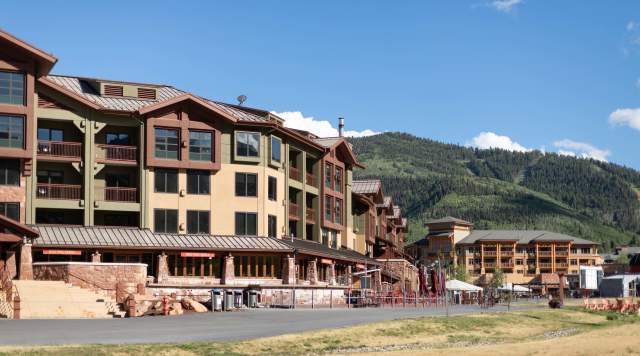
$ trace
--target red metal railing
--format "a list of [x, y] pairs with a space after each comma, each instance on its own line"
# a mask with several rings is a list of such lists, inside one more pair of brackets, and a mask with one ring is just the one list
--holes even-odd
[[80, 200], [82, 196], [82, 189], [81, 185], [55, 184], [37, 183], [36, 197], [42, 199], [52, 199], [75, 200]]
[[80, 158], [82, 153], [82, 143], [74, 142], [52, 141], [38, 141], [37, 152], [39, 156], [60, 157], [76, 158]]
[[294, 180], [302, 182], [301, 173], [299, 169], [295, 167], [290, 167], [289, 170], [289, 175], [290, 179], [294, 179]]
[[298, 219], [300, 218], [299, 207], [297, 204], [293, 203], [289, 203], [289, 218], [294, 219]]
[[306, 178], [306, 184], [312, 186], [316, 187], [317, 185], [317, 180], [315, 176], [311, 173], [309, 173], [307, 172], [305, 176]]
[[107, 187], [103, 188], [104, 193], [104, 201], [129, 202], [137, 202], [137, 188], [121, 187]]
[[306, 222], [309, 224], [315, 224], [316, 216], [316, 214], [315, 209], [309, 208], [307, 208], [306, 211]]
[[97, 158], [106, 160], [119, 161], [128, 161], [133, 162], [137, 161], [137, 146], [121, 145], [99, 144], [97, 146], [103, 153], [98, 152], [98, 156]]

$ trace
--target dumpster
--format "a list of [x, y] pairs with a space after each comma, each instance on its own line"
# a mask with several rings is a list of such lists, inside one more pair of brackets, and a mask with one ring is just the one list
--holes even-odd
[[258, 291], [253, 289], [247, 291], [247, 306], [250, 308], [257, 308], [258, 300]]
[[243, 306], [243, 294], [242, 290], [234, 290], [233, 293], [234, 293], [234, 297], [235, 307], [238, 308], [242, 308]]
[[223, 295], [222, 290], [218, 289], [213, 289], [210, 291], [211, 295], [211, 310], [214, 311], [222, 311], [223, 297]]
[[226, 311], [230, 310], [234, 308], [234, 291], [232, 290], [224, 290], [224, 310]]

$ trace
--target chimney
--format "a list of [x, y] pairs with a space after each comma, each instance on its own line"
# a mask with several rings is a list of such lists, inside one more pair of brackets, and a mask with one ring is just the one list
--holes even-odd
[[339, 117], [339, 137], [343, 137], [344, 133], [344, 118]]

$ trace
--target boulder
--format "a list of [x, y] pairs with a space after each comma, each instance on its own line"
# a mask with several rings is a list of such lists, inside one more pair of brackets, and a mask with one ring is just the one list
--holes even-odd
[[185, 309], [194, 311], [200, 313], [208, 312], [208, 309], [202, 304], [190, 298], [183, 298], [182, 301], [182, 307]]

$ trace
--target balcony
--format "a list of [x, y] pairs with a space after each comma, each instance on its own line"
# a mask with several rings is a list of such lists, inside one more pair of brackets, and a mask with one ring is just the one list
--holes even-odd
[[82, 185], [59, 184], [37, 183], [36, 198], [41, 199], [68, 200], [80, 200], [82, 197]]
[[289, 203], [289, 219], [294, 220], [299, 220], [300, 218], [299, 205], [295, 203]]
[[551, 269], [552, 267], [552, 263], [539, 263], [539, 268], [544, 269]]
[[507, 250], [509, 251], [502, 251], [500, 252], [501, 256], [513, 256], [514, 254], [515, 253], [511, 250]]
[[315, 224], [316, 217], [316, 213], [315, 209], [309, 208], [307, 208], [306, 211], [306, 220], [307, 224]]
[[137, 154], [138, 154], [136, 146], [122, 145], [96, 144], [97, 148], [96, 157], [97, 161], [102, 162], [108, 162], [130, 164], [136, 164], [137, 160]]
[[102, 196], [104, 201], [123, 202], [134, 202], [134, 203], [138, 201], [137, 196], [137, 188], [121, 187], [106, 187], [101, 189], [103, 194]]
[[305, 175], [306, 184], [315, 187], [317, 187], [317, 180], [315, 176], [311, 173], [308, 173], [308, 171]]
[[551, 257], [552, 253], [551, 251], [539, 251], [538, 254], [539, 257]]
[[301, 173], [301, 172], [298, 168], [294, 167], [290, 167], [289, 170], [289, 178], [297, 181], [302, 182]]
[[567, 269], [569, 266], [569, 264], [567, 263], [556, 263], [556, 268], [565, 269]]
[[54, 160], [63, 160], [80, 161], [82, 156], [82, 143], [76, 142], [52, 141], [43, 141], [38, 141], [37, 152], [38, 158]]
[[569, 255], [568, 251], [556, 251], [556, 256], [561, 257], [567, 257]]
[[497, 252], [495, 251], [484, 251], [483, 254], [485, 256], [490, 257], [494, 256], [493, 257], [497, 256]]

